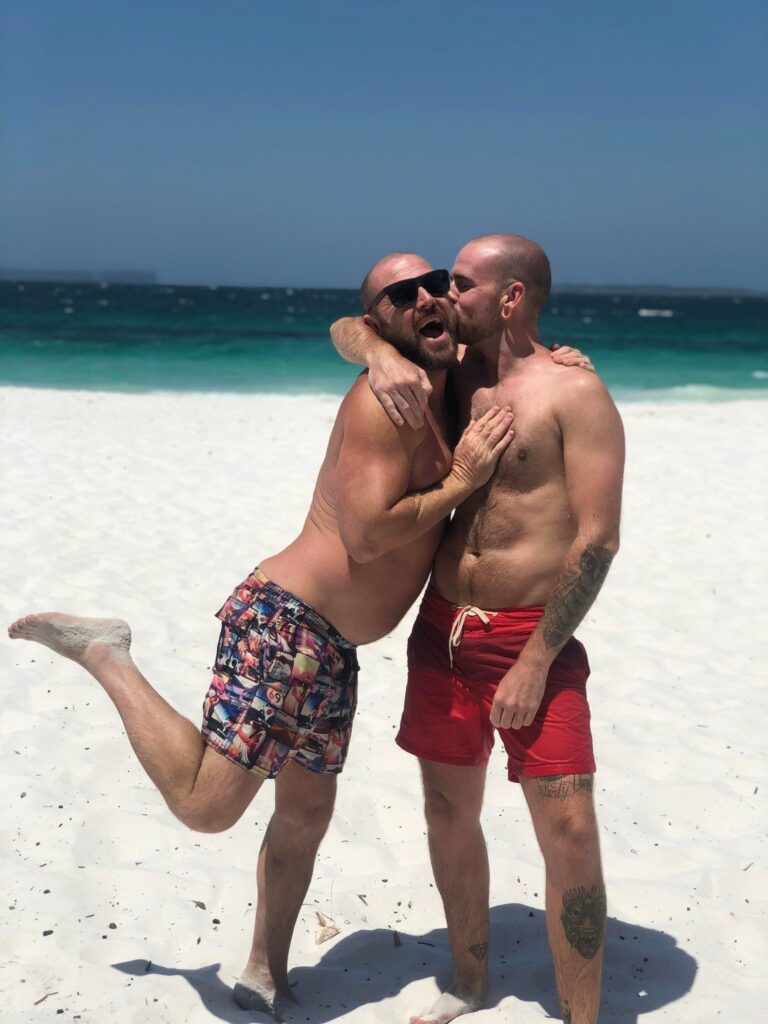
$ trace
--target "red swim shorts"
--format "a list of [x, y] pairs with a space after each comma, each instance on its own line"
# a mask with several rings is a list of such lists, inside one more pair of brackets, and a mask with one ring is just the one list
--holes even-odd
[[[519, 782], [519, 777], [587, 773], [595, 771], [586, 683], [590, 670], [582, 643], [571, 637], [551, 666], [542, 702], [531, 725], [518, 729], [494, 729], [489, 718], [496, 687], [521, 651], [542, 616], [543, 606], [483, 612], [484, 622], [475, 609], [467, 610], [447, 602], [431, 584], [426, 592], [408, 644], [408, 678], [403, 715], [396, 743], [421, 759], [461, 766], [480, 766], [487, 761], [494, 743], [494, 732], [498, 731], [508, 756], [508, 778]], [[449, 653], [451, 636], [455, 642]]]

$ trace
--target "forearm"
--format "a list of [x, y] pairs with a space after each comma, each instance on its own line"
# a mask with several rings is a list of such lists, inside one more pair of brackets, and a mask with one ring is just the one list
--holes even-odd
[[334, 322], [330, 329], [332, 343], [341, 357], [347, 361], [359, 365], [370, 367], [372, 359], [383, 350], [393, 348], [381, 336], [360, 317], [344, 317]]
[[422, 491], [406, 494], [368, 524], [359, 526], [354, 532], [354, 536], [343, 538], [351, 557], [357, 562], [367, 562], [412, 542], [441, 522], [474, 491], [475, 486], [454, 468], [448, 475], [436, 484]]
[[614, 556], [618, 548], [618, 539], [611, 537], [592, 537], [579, 535], [571, 546], [544, 610], [543, 616], [522, 651], [519, 659], [532, 667], [538, 667], [547, 671], [559, 652], [576, 630], [595, 600], [607, 575]]

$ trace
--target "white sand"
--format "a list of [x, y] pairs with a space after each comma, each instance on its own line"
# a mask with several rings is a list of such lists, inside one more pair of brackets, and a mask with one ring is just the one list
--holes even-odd
[[[764, 1019], [766, 1000], [766, 674], [768, 626], [765, 601], [768, 402], [735, 402], [721, 405], [626, 406], [629, 453], [622, 551], [596, 607], [580, 631], [594, 666], [590, 686], [599, 769], [597, 793], [610, 898], [603, 1022], [661, 1021], [744, 1024]], [[263, 792], [236, 828], [226, 835], [196, 836], [174, 820], [135, 762], [114, 709], [89, 676], [37, 646], [2, 637], [0, 652], [4, 687], [0, 729], [5, 803], [0, 846], [4, 900], [0, 952], [0, 1017], [4, 1023], [57, 1020], [108, 1024], [265, 1020], [234, 1008], [229, 991], [247, 956], [255, 895], [254, 864], [272, 796]], [[118, 615], [132, 623], [136, 661], [167, 698], [197, 722], [217, 636], [216, 607], [254, 564], [292, 537], [301, 525], [335, 409], [334, 400], [303, 397], [124, 395], [1, 389], [2, 621], [35, 609]], [[415, 762], [394, 745], [411, 614], [392, 636], [364, 651], [360, 707], [349, 765], [294, 943], [292, 976], [310, 1022], [401, 1022], [430, 1003], [448, 964], [446, 936], [429, 869]], [[492, 757], [485, 816], [492, 866], [492, 1007], [469, 1018], [475, 1024], [540, 1022], [557, 1011], [542, 914], [542, 867], [520, 792], [505, 781], [503, 755]], [[333, 917], [342, 933], [318, 947], [315, 909]]]

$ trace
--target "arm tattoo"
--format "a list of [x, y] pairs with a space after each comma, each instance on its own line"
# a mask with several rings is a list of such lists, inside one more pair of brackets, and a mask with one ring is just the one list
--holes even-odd
[[588, 545], [581, 554], [578, 569], [570, 568], [564, 569], [557, 582], [553, 593], [547, 604], [542, 620], [543, 636], [548, 648], [559, 648], [572, 635], [596, 597], [607, 575], [613, 556], [607, 548]]
[[593, 792], [593, 774], [580, 774], [544, 776], [536, 779], [538, 791], [542, 796], [563, 799], [568, 797], [581, 790]]
[[468, 947], [469, 952], [480, 962], [486, 959], [488, 947], [488, 943], [478, 943]]
[[606, 913], [606, 904], [605, 891], [603, 885], [594, 885], [589, 888], [579, 887], [564, 892], [561, 913], [561, 920], [568, 943], [585, 959], [592, 959], [598, 953], [603, 941]]

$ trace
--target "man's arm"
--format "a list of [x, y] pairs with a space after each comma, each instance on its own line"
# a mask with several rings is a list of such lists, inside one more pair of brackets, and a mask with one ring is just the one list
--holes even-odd
[[432, 386], [425, 371], [404, 357], [371, 326], [365, 317], [345, 317], [333, 323], [330, 329], [332, 341], [337, 351], [346, 361], [365, 366], [369, 368], [369, 384], [394, 424], [399, 427], [406, 423], [416, 430], [424, 425], [424, 417]]
[[422, 438], [408, 427], [396, 428], [379, 405], [365, 391], [352, 397], [345, 417], [343, 437], [337, 465], [337, 509], [340, 537], [351, 558], [358, 562], [370, 561], [411, 542], [436, 525], [477, 488], [490, 479], [500, 455], [513, 438], [511, 410], [494, 408], [467, 427], [454, 452], [452, 466], [447, 476], [423, 491], [407, 493], [414, 455]]
[[550, 665], [581, 622], [597, 596], [619, 546], [619, 527], [624, 458], [624, 434], [619, 414], [606, 390], [596, 377], [583, 377], [568, 388], [558, 413], [563, 439], [566, 487], [571, 511], [577, 525], [577, 533], [569, 549], [540, 621], [516, 661], [499, 684], [491, 713], [491, 723], [497, 727], [519, 728], [532, 722], [543, 696]]
[[[330, 329], [331, 339], [337, 351], [346, 361], [368, 367], [370, 387], [396, 427], [406, 423], [415, 430], [423, 426], [425, 413], [432, 387], [426, 372], [403, 356], [375, 330], [365, 317], [344, 317], [333, 323]], [[583, 368], [595, 372], [590, 359], [573, 347], [555, 345], [552, 349], [552, 359], [558, 364]]]

